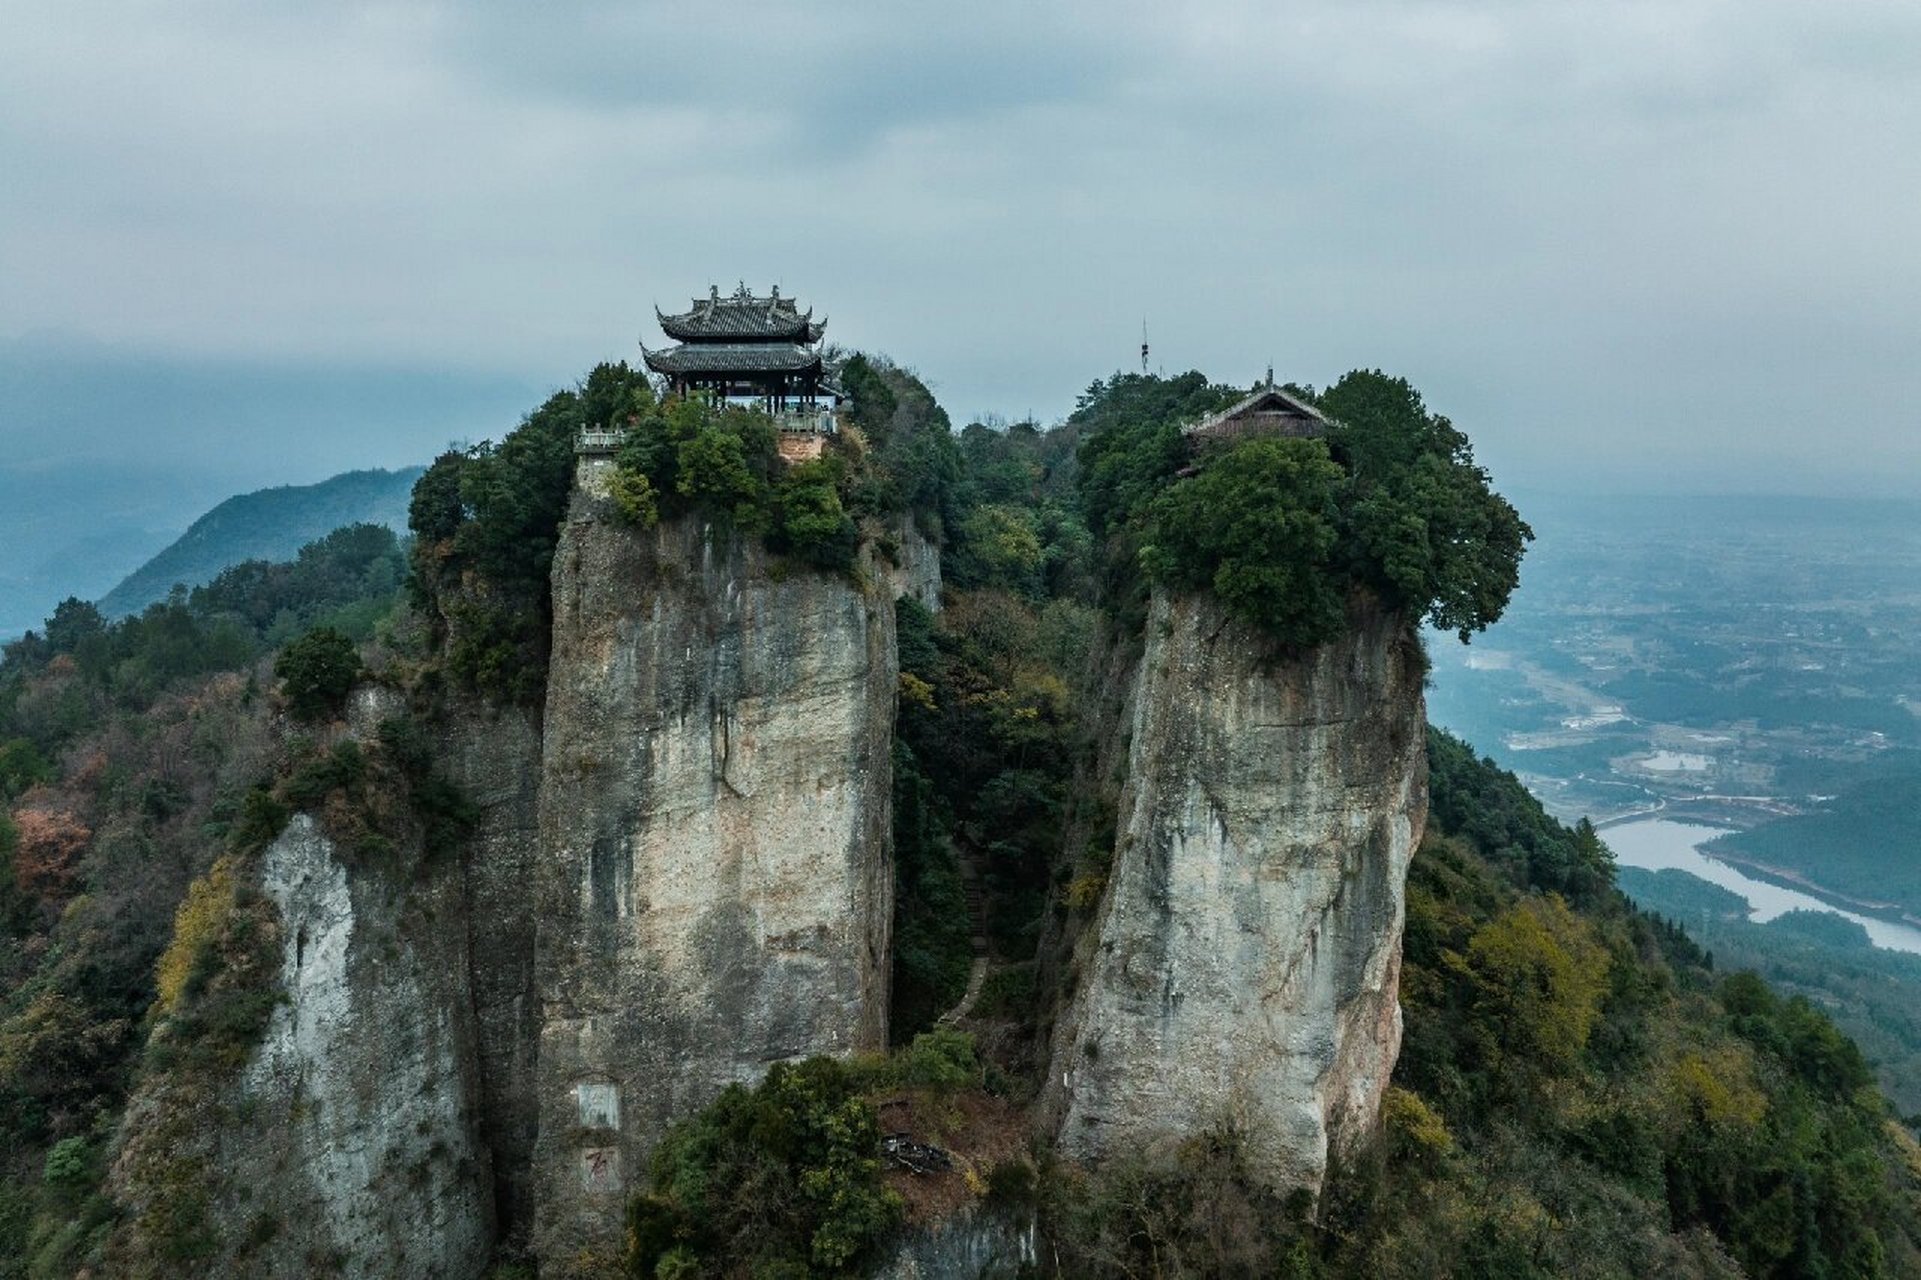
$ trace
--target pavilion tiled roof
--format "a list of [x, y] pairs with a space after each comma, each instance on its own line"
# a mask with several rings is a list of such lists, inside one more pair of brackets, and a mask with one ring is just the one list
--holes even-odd
[[706, 299], [693, 299], [688, 312], [668, 316], [655, 309], [660, 326], [672, 337], [682, 341], [709, 342], [741, 339], [816, 342], [824, 335], [825, 321], [812, 322], [810, 309], [802, 314], [794, 300], [781, 297], [777, 286], [767, 298], [753, 295], [743, 283], [731, 297], [721, 298], [716, 287]]
[[724, 373], [729, 372], [794, 373], [820, 369], [821, 357], [818, 352], [792, 342], [710, 343], [687, 343], [657, 353], [641, 348], [646, 364], [653, 371], [666, 374]]

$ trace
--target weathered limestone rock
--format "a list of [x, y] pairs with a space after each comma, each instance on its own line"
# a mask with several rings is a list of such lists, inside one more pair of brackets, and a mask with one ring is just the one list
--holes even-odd
[[1319, 1189], [1331, 1147], [1356, 1138], [1372, 1124], [1400, 1045], [1398, 983], [1406, 869], [1426, 816], [1422, 666], [1416, 640], [1404, 620], [1359, 608], [1350, 635], [1296, 660], [1273, 661], [1263, 640], [1207, 599], [1162, 596], [1153, 601], [1134, 702], [1128, 775], [1121, 799], [1115, 856], [1099, 921], [1080, 960], [1081, 982], [1057, 1034], [1048, 1100], [1063, 1153], [1086, 1161], [1230, 1122], [1248, 1134], [1255, 1171], [1278, 1186]]
[[538, 1117], [534, 1086], [540, 1018], [534, 980], [536, 918], [529, 895], [538, 864], [538, 796], [542, 745], [538, 727], [528, 712], [459, 700], [448, 712], [439, 728], [437, 767], [475, 806], [479, 823], [462, 850], [465, 939], [480, 1092], [480, 1137], [488, 1149], [493, 1173], [496, 1229], [510, 1250], [524, 1245], [533, 1214], [529, 1178]]
[[936, 1223], [909, 1230], [885, 1252], [870, 1274], [873, 1280], [1008, 1280], [1030, 1270], [1039, 1263], [1038, 1227], [1033, 1213], [998, 1209], [975, 1203]]
[[882, 566], [893, 598], [910, 597], [931, 612], [938, 612], [941, 604], [942, 573], [939, 547], [927, 539], [920, 531], [913, 516], [902, 517], [894, 539], [896, 544], [891, 561]]
[[756, 1080], [776, 1061], [884, 1045], [892, 897], [889, 757], [897, 678], [891, 603], [884, 589], [778, 562], [756, 544], [687, 519], [644, 532], [616, 522], [603, 499], [604, 466], [586, 462], [554, 564], [555, 629], [545, 724], [537, 977], [543, 1012], [539, 1051], [535, 1250], [546, 1266], [618, 1249], [625, 1196], [642, 1179], [648, 1150], [670, 1123], [706, 1104], [729, 1082]]
[[484, 1269], [493, 1235], [487, 1154], [474, 1138], [477, 1096], [471, 1023], [465, 1012], [462, 931], [411, 927], [444, 911], [449, 926], [459, 920], [457, 884], [396, 889], [377, 875], [351, 873], [311, 817], [297, 814], [261, 858], [261, 888], [279, 912], [284, 997], [218, 1121], [213, 1157], [225, 1192], [210, 1209], [222, 1251], [195, 1275], [297, 1278], [321, 1272], [348, 1277], [416, 1276], [468, 1280]]

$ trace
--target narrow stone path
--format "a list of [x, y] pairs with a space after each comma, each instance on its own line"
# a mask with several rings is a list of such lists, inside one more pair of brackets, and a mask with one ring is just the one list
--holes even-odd
[[968, 1016], [980, 996], [990, 965], [986, 927], [984, 894], [975, 864], [965, 848], [956, 846], [971, 928], [970, 943], [973, 959], [965, 992], [956, 1004], [936, 1020], [936, 1026], [953, 1026]]

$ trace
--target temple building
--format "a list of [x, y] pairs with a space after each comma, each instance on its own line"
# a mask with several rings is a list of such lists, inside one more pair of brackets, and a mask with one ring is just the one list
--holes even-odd
[[718, 397], [758, 399], [769, 413], [817, 407], [823, 399], [837, 403], [840, 392], [832, 383], [818, 347], [827, 322], [813, 320], [811, 309], [802, 314], [794, 299], [782, 298], [776, 285], [769, 297], [754, 296], [743, 283], [732, 296], [723, 298], [715, 286], [707, 299], [694, 299], [690, 311], [669, 316], [655, 311], [662, 329], [680, 344], [662, 351], [642, 350], [647, 368], [666, 377], [674, 391], [685, 394], [698, 389]]
[[1317, 437], [1328, 434], [1329, 422], [1317, 408], [1275, 386], [1270, 371], [1267, 382], [1248, 396], [1218, 413], [1186, 427], [1185, 431], [1193, 442], [1229, 442], [1255, 436]]
[[655, 309], [659, 325], [679, 344], [661, 351], [641, 350], [648, 369], [664, 377], [675, 394], [704, 394], [718, 400], [748, 400], [771, 415], [782, 431], [781, 454], [791, 460], [819, 457], [825, 436], [837, 430], [833, 411], [844, 395], [832, 379], [836, 369], [825, 362], [819, 346], [827, 323], [801, 311], [795, 300], [782, 297], [777, 285], [767, 297], [756, 296], [742, 283], [731, 296], [722, 297], [716, 285], [705, 299], [694, 299], [688, 312], [666, 315]]

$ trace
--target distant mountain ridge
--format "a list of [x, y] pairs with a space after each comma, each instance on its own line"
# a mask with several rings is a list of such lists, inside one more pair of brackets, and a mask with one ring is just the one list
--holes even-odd
[[198, 586], [211, 580], [224, 569], [250, 559], [291, 560], [300, 547], [340, 527], [361, 522], [382, 524], [404, 533], [411, 489], [425, 468], [417, 466], [398, 470], [360, 470], [343, 473], [314, 485], [273, 487], [231, 497], [201, 516], [177, 539], [98, 600], [100, 609], [111, 618], [133, 614], [166, 597], [175, 585]]

